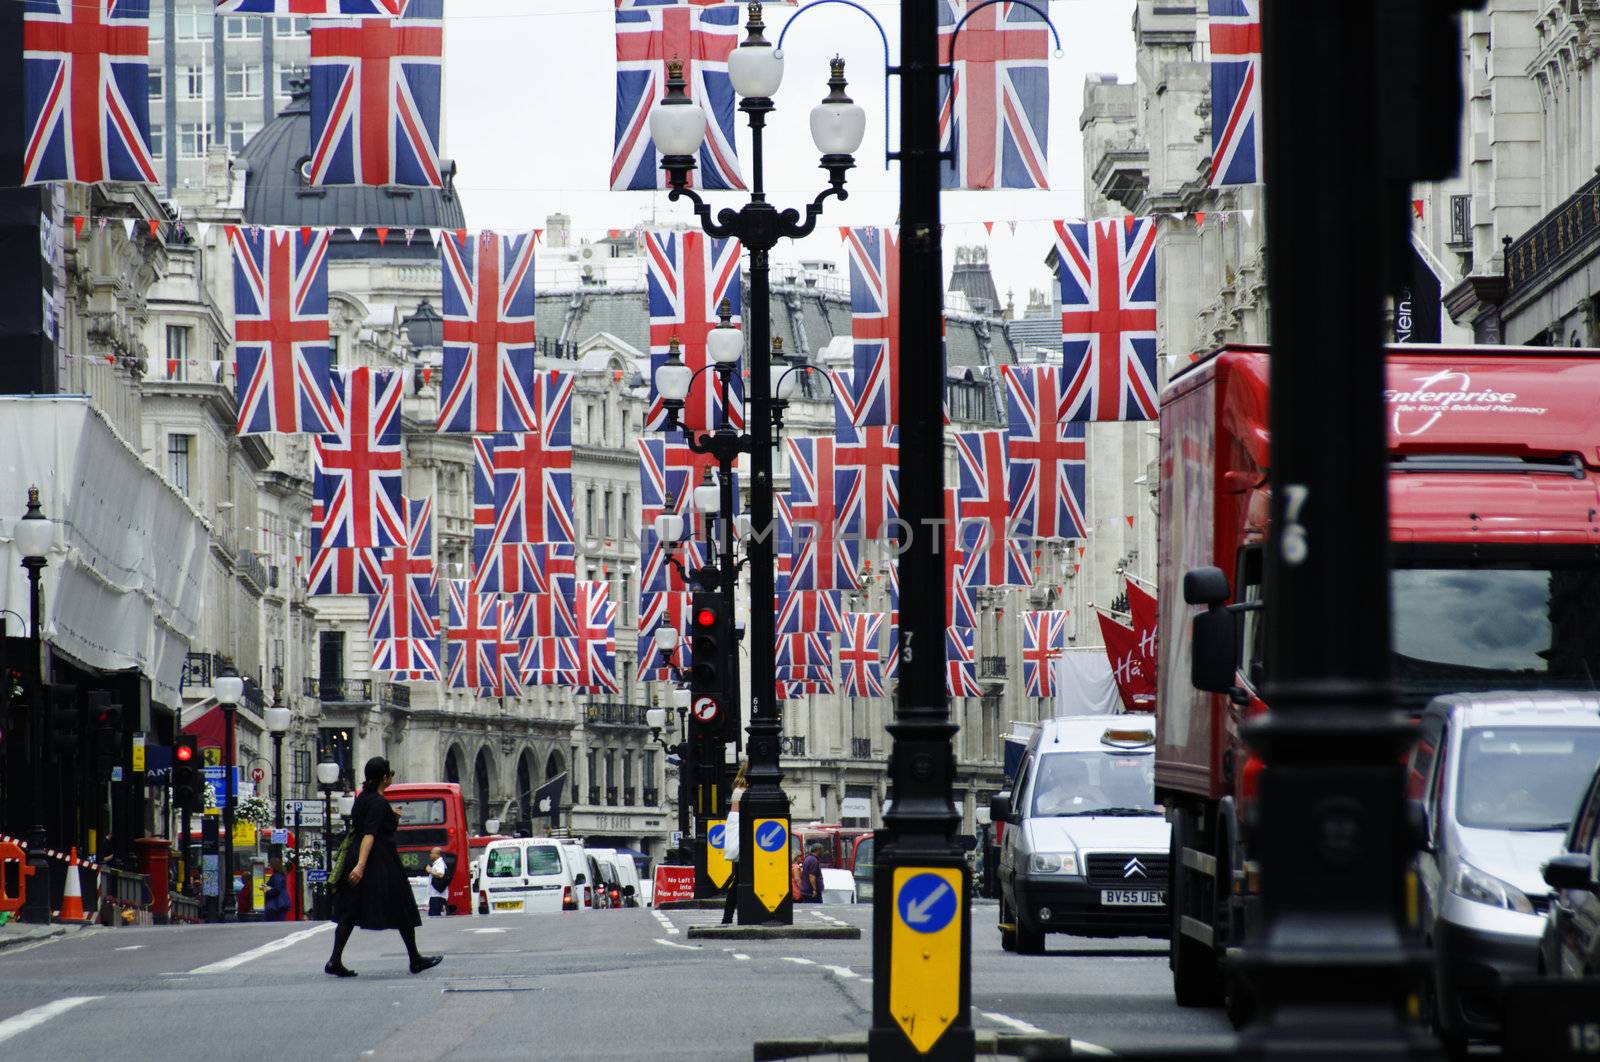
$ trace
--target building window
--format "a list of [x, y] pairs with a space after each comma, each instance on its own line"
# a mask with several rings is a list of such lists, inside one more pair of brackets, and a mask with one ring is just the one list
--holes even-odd
[[187, 100], [202, 100], [207, 97], [208, 81], [205, 75], [205, 68], [199, 65], [185, 65], [180, 71], [180, 98]]
[[[345, 675], [345, 636], [343, 631], [335, 630], [319, 631], [319, 674], [320, 684], [325, 688], [342, 686]], [[337, 699], [333, 696], [323, 696], [324, 700]]]
[[293, 749], [291, 784], [297, 792], [302, 790], [311, 784], [312, 772], [312, 755], [309, 749]]
[[336, 334], [330, 334], [329, 343], [329, 364], [330, 370], [336, 370], [340, 368], [340, 337]]
[[166, 356], [168, 360], [169, 378], [177, 380], [185, 380], [190, 347], [191, 330], [188, 326], [168, 325], [166, 329]]
[[168, 436], [167, 444], [168, 458], [168, 478], [172, 486], [185, 496], [190, 494], [190, 454], [192, 436], [173, 434]]
[[163, 40], [165, 32], [165, 22], [164, 15], [158, 11], [151, 16], [149, 23], [149, 40], [153, 42]]
[[278, 18], [275, 23], [275, 30], [278, 36], [285, 38], [304, 38], [308, 36], [311, 20], [307, 17], [297, 17], [289, 19]]
[[164, 70], [158, 69], [151, 69], [148, 74], [149, 98], [150, 102], [161, 102], [164, 98], [164, 87], [165, 83]]
[[246, 144], [257, 131], [257, 127], [253, 123], [239, 122], [228, 122], [228, 146], [230, 153], [237, 155], [242, 153]]
[[608, 538], [612, 536], [612, 504], [613, 496], [611, 491], [607, 490], [603, 496], [603, 505], [601, 517], [603, 535]]
[[259, 97], [262, 92], [262, 69], [259, 64], [247, 63], [229, 63], [225, 75], [225, 89], [228, 99], [247, 99]]
[[204, 10], [197, 8], [180, 9], [176, 13], [176, 29], [178, 40], [199, 40], [211, 36], [213, 21], [212, 11], [209, 6]]
[[585, 490], [585, 533], [592, 537], [595, 533], [595, 525], [596, 493], [592, 487]]
[[158, 159], [165, 155], [165, 140], [164, 125], [157, 123], [151, 123], [149, 131], [149, 145], [152, 156]]
[[182, 158], [195, 159], [204, 157], [209, 147], [210, 131], [205, 123], [185, 122], [179, 124], [179, 154]]
[[259, 17], [232, 16], [225, 19], [224, 31], [226, 40], [251, 40], [260, 39], [262, 33]]

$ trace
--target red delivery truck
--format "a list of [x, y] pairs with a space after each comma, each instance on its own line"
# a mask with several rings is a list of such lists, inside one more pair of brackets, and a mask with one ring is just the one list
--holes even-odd
[[[1402, 705], [1419, 712], [1435, 694], [1474, 690], [1592, 688], [1600, 660], [1600, 350], [1407, 346], [1388, 351], [1386, 399], [1390, 452], [1392, 673]], [[1156, 791], [1172, 825], [1170, 862], [1171, 968], [1180, 1005], [1228, 1004], [1236, 1021], [1249, 1002], [1248, 987], [1229, 966], [1229, 949], [1242, 945], [1257, 916], [1258, 870], [1242, 828], [1262, 767], [1239, 737], [1242, 723], [1269, 708], [1258, 695], [1270, 680], [1263, 667], [1263, 550], [1273, 537], [1269, 522], [1268, 352], [1265, 348], [1233, 347], [1214, 352], [1175, 376], [1162, 395]], [[1516, 667], [1497, 662], [1482, 647], [1507, 625], [1539, 641]]]

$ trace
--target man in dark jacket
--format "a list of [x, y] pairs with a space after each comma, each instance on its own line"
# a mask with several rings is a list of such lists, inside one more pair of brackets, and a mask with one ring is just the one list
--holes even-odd
[[291, 908], [286, 876], [283, 867], [281, 856], [275, 855], [270, 858], [270, 870], [265, 889], [265, 899], [263, 916], [266, 921], [285, 921]]
[[823, 890], [820, 857], [823, 847], [820, 843], [812, 843], [801, 865], [800, 903], [821, 903]]

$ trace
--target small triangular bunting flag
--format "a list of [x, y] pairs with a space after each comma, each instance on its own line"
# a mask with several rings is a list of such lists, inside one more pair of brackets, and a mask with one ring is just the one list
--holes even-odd
[[72, 218], [73, 231], [76, 237], [81, 237], [83, 229], [87, 221], [87, 217], [79, 215]]
[[132, 239], [135, 225], [134, 219], [128, 218], [120, 219], [122, 223], [125, 233], [125, 237], [130, 240]]
[[361, 239], [364, 232], [364, 227], [347, 227], [347, 230], [350, 234], [353, 240], [359, 242]]
[[379, 226], [374, 229], [376, 237], [380, 245], [385, 245], [389, 229], [383, 226]]

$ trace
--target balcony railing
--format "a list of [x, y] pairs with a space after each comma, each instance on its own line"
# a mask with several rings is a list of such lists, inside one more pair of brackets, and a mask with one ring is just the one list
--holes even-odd
[[872, 759], [872, 754], [871, 738], [851, 738], [851, 753], [853, 759]]
[[585, 706], [585, 719], [588, 723], [613, 726], [645, 727], [648, 706], [611, 702], [591, 702]]
[[637, 806], [635, 802], [636, 790], [630, 787], [625, 787], [623, 791], [622, 802], [624, 806]]
[[373, 684], [371, 680], [356, 680], [314, 677], [306, 677], [304, 684], [304, 692], [306, 696], [315, 698], [324, 703], [371, 703], [373, 699]]
[[802, 735], [782, 737], [780, 741], [780, 750], [782, 754], [794, 757], [806, 757], [806, 737]]
[[221, 658], [209, 653], [186, 653], [180, 680], [180, 687], [210, 687], [214, 676], [221, 670], [224, 662]]
[[1600, 181], [1599, 175], [1589, 180], [1564, 202], [1544, 216], [1535, 226], [1513, 241], [1505, 252], [1505, 272], [1508, 300], [1542, 279], [1553, 276], [1558, 269], [1592, 249], [1600, 238]]
[[652, 787], [647, 787], [642, 789], [642, 806], [651, 807], [655, 807], [659, 805], [659, 794], [658, 790]]
[[249, 550], [240, 550], [236, 558], [236, 565], [238, 572], [253, 583], [258, 591], [266, 591], [269, 587], [269, 576], [265, 565], [257, 554]]
[[599, 787], [595, 786], [590, 786], [588, 790], [588, 803], [591, 805], [599, 805], [601, 802], [601, 791]]
[[982, 656], [979, 662], [979, 677], [984, 678], [1005, 678], [1007, 674], [1007, 658], [1003, 656]]
[[618, 790], [616, 786], [606, 787], [605, 794], [605, 803], [609, 806], [616, 806], [618, 803]]
[[397, 683], [389, 683], [382, 686], [381, 697], [383, 703], [396, 707], [409, 708], [411, 704], [411, 689], [409, 685]]

